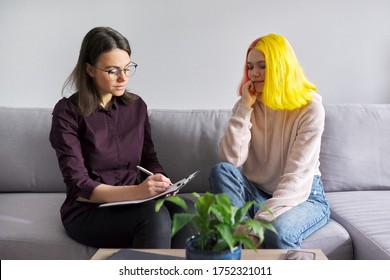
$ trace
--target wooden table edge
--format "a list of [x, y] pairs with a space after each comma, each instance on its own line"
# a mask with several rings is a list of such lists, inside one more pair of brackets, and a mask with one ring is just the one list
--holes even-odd
[[[284, 249], [259, 249], [256, 251], [249, 249], [244, 249], [242, 252], [241, 260], [284, 260], [285, 255], [288, 250]], [[143, 252], [160, 254], [170, 256], [185, 257], [185, 249], [130, 249]], [[92, 256], [91, 260], [105, 260], [116, 252], [122, 249], [113, 249], [100, 249]], [[302, 251], [314, 252], [316, 257], [315, 260], [328, 260], [326, 256], [321, 249], [299, 249]]]

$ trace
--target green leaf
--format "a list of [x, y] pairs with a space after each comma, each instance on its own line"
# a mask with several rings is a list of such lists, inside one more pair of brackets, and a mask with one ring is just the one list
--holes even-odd
[[205, 219], [199, 216], [200, 215], [195, 215], [193, 219], [193, 223], [194, 223], [198, 230], [201, 235], [207, 235], [211, 231], [214, 229], [213, 225], [210, 225], [210, 221], [209, 219]]
[[274, 217], [274, 216], [271, 210], [263, 204], [257, 202], [256, 204], [258, 204], [263, 210], [267, 212], [273, 217]]
[[239, 225], [237, 220], [236, 219], [236, 214], [239, 209], [238, 207], [232, 206], [231, 205], [230, 216], [230, 222], [233, 226], [234, 225], [236, 224], [238, 228]]
[[180, 207], [185, 211], [187, 212], [188, 211], [188, 207], [184, 199], [178, 196], [169, 196], [162, 199], [157, 200], [155, 207], [155, 211], [158, 212], [161, 208], [163, 204], [167, 201], [171, 202]]
[[221, 235], [222, 239], [226, 242], [231, 250], [233, 249], [236, 244], [236, 240], [233, 234], [234, 234], [229, 226], [225, 224], [218, 224], [220, 225], [216, 225], [216, 227], [218, 231]]
[[194, 192], [190, 195], [194, 196], [194, 198], [199, 199], [201, 197], [198, 193]]
[[211, 248], [211, 251], [216, 252], [224, 251], [225, 250], [230, 249], [230, 248], [226, 241], [222, 239], [218, 239], [217, 243]]
[[275, 233], [277, 233], [276, 229], [274, 227], [271, 223], [267, 222], [261, 221], [261, 226], [265, 228], [274, 232]]
[[210, 209], [211, 212], [219, 222], [224, 223], [225, 221], [225, 217], [226, 215], [224, 216], [225, 213], [221, 212], [215, 205], [213, 206], [211, 206]]
[[194, 216], [193, 214], [185, 213], [176, 213], [173, 218], [172, 225], [172, 236], [175, 236], [178, 231], [179, 231], [185, 226], [189, 223], [190, 223]]
[[165, 200], [173, 203], [177, 205], [178, 206], [180, 206], [183, 210], [187, 212], [188, 211], [188, 207], [185, 200], [179, 196], [168, 196], [170, 197], [166, 197]]
[[161, 199], [157, 200], [157, 201], [155, 205], [155, 212], [161, 211], [160, 210], [161, 208], [165, 200], [166, 199]]
[[235, 223], [234, 216], [237, 210], [237, 208], [232, 205], [230, 200], [228, 196], [226, 194], [222, 193], [223, 194], [219, 194], [215, 195], [215, 203], [216, 204], [212, 205], [211, 210], [213, 213], [221, 223], [225, 223], [226, 224], [231, 225]]
[[252, 240], [247, 236], [246, 236], [243, 235], [238, 238], [240, 242], [246, 250], [247, 248], [255, 250], [257, 249], [256, 246]]
[[253, 201], [249, 201], [251, 202], [247, 202], [245, 205], [238, 209], [238, 210], [235, 216], [235, 221], [239, 223], [243, 221], [246, 217], [246, 215], [250, 207], [256, 203]]
[[195, 203], [195, 209], [199, 216], [205, 219], [207, 219], [208, 216], [210, 212], [210, 208], [211, 206], [214, 202], [214, 196], [210, 193], [206, 192], [203, 197], [199, 197], [198, 199]]
[[220, 213], [230, 213], [230, 209], [232, 205], [230, 200], [228, 196], [224, 193], [223, 193], [215, 196], [216, 203], [216, 207], [222, 212]]
[[255, 235], [259, 237], [260, 241], [261, 244], [264, 239], [264, 230], [263, 225], [262, 227], [263, 222], [253, 219], [249, 219], [244, 222], [248, 225], [249, 225], [248, 229], [247, 227], [248, 233], [251, 229]]

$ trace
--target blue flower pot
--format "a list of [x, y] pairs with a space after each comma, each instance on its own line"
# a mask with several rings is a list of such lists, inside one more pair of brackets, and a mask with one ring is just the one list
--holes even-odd
[[198, 242], [199, 237], [197, 236], [193, 236], [187, 240], [186, 243], [186, 259], [189, 260], [240, 260], [241, 256], [242, 246], [237, 246], [233, 248], [233, 252], [229, 249], [224, 251], [218, 252], [200, 250], [195, 247]]

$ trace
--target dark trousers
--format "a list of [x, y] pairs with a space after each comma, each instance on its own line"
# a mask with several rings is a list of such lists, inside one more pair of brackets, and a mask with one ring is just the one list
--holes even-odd
[[[118, 206], [97, 208], [89, 210], [81, 214], [68, 224], [64, 226], [69, 236], [80, 243], [90, 246], [100, 248], [184, 248], [185, 240], [194, 234], [192, 227], [187, 227], [183, 229], [172, 238], [171, 235], [171, 221], [174, 213], [182, 212], [181, 208], [171, 203], [165, 202], [159, 212], [155, 212], [155, 199], [138, 204], [131, 204]], [[191, 202], [187, 200], [188, 204], [193, 207]]]

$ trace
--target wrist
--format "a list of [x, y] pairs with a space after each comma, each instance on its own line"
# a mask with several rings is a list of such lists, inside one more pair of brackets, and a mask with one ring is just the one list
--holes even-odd
[[246, 107], [251, 108], [253, 105], [255, 103], [250, 100], [245, 99], [241, 99], [241, 104]]

